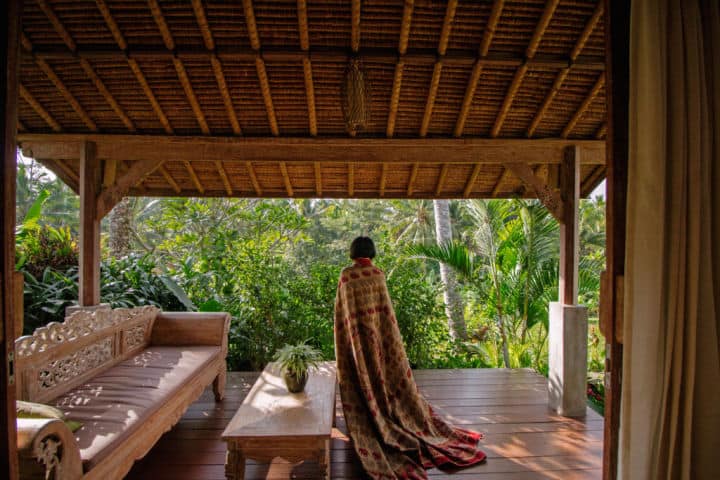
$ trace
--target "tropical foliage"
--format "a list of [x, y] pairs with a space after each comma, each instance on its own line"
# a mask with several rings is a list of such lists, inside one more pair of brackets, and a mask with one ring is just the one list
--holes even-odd
[[[130, 199], [124, 206], [132, 221], [123, 221], [123, 246], [131, 253], [116, 258], [110, 255], [108, 233], [103, 233], [103, 300], [118, 306], [153, 303], [169, 310], [227, 311], [232, 315], [228, 364], [235, 369], [260, 369], [282, 346], [303, 343], [320, 351], [323, 358], [334, 357], [332, 321], [337, 279], [341, 268], [348, 263], [347, 248], [353, 237], [363, 234], [375, 239], [378, 251], [376, 262], [387, 274], [388, 285], [411, 364], [416, 367], [530, 367], [547, 371], [548, 302], [557, 299], [558, 225], [539, 203], [525, 200], [451, 201], [448, 214], [452, 229], [451, 240], [437, 244], [432, 201], [196, 199], [162, 199]], [[76, 196], [30, 162], [19, 174], [19, 182], [24, 182], [24, 200], [18, 203], [18, 218], [24, 221], [18, 231], [18, 264], [26, 277], [26, 329], [62, 317], [63, 310], [77, 297], [77, 208], [71, 218], [61, 206], [72, 206]], [[597, 330], [599, 271], [604, 260], [604, 205], [601, 198], [582, 202], [580, 298], [589, 308], [591, 320], [589, 366], [601, 371], [605, 345]], [[462, 300], [467, 338], [451, 339], [445, 314], [438, 260], [458, 274], [457, 292]]]

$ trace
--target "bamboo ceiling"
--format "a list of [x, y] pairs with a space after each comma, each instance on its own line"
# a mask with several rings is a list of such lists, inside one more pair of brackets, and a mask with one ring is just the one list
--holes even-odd
[[[24, 150], [48, 166], [73, 188], [78, 189], [81, 142], [94, 141], [99, 159], [104, 160], [106, 187], [127, 176], [129, 195], [405, 198], [449, 198], [535, 196], [507, 164], [521, 162], [531, 166], [536, 177], [555, 187], [565, 146], [579, 145], [582, 194], [586, 195], [604, 178], [605, 94], [603, 11], [601, 0], [500, 1], [272, 0], [215, 1], [207, 0], [25, 0], [22, 24], [18, 136]], [[371, 117], [367, 129], [352, 138], [345, 131], [341, 103], [341, 83], [349, 58], [356, 55], [362, 60], [371, 89]]]

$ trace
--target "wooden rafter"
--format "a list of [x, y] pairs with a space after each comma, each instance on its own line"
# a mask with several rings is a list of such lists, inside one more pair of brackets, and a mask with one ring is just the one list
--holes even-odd
[[569, 135], [575, 127], [580, 119], [584, 114], [595, 99], [598, 94], [605, 84], [605, 73], [603, 72], [599, 77], [588, 95], [570, 120], [561, 133], [561, 138], [568, 138]]
[[[311, 136], [317, 136], [317, 118], [316, 114], [314, 86], [311, 61], [309, 57], [303, 57], [303, 70], [308, 112], [309, 129]], [[298, 0], [297, 7], [298, 25], [301, 49], [304, 51], [309, 51], [309, 34], [307, 18], [307, 7], [306, 0]]]
[[76, 51], [76, 44], [48, 3], [44, 0], [36, 0], [36, 2], [42, 11], [43, 11], [55, 30], [69, 49], [72, 51]]
[[172, 176], [167, 170], [164, 166], [159, 166], [159, 170], [165, 179], [171, 186], [175, 192], [179, 194], [181, 191], [180, 187]]
[[465, 186], [463, 193], [463, 198], [469, 198], [478, 176], [482, 168], [481, 164], [477, 163], [474, 167], [472, 172]]
[[62, 132], [62, 127], [50, 114], [30, 93], [23, 84], [19, 84], [19, 91], [20, 95], [43, 120], [56, 132]]
[[410, 197], [412, 196], [414, 185], [415, 180], [416, 180], [419, 169], [419, 162], [418, 164], [417, 162], [413, 164], [407, 188], [407, 196]]
[[435, 63], [432, 76], [423, 117], [419, 134], [422, 137], [426, 137], [429, 127], [441, 77], [443, 65], [443, 58], [446, 52], [447, 46], [451, 33], [457, 4], [457, 0], [450, 0], [447, 6], [440, 38], [438, 46], [438, 52], [440, 59]]
[[604, 11], [604, 2], [600, 0], [593, 14], [586, 24], [584, 29], [581, 35], [576, 42], [570, 55], [571, 64], [561, 69], [557, 75], [550, 90], [543, 101], [542, 105], [535, 115], [527, 131], [527, 137], [532, 137], [553, 100], [559, 91], [573, 64], [578, 58], [583, 48], [596, 26]]
[[42, 164], [52, 171], [54, 173], [77, 194], [79, 194], [79, 177], [75, 171], [63, 163], [65, 162], [49, 159], [36, 159]]
[[594, 136], [597, 139], [604, 139], [607, 133], [607, 124], [605, 121], [598, 129]]
[[379, 189], [380, 193], [380, 197], [384, 197], [385, 193], [386, 184], [387, 178], [387, 163], [383, 163], [382, 166]]
[[174, 132], [164, 112], [160, 106], [142, 71], [139, 66], [136, 60], [127, 57], [127, 43], [108, 7], [104, 0], [96, 0], [96, 3], [106, 23], [123, 55], [126, 56], [128, 65], [136, 78], [167, 134], [172, 134]]
[[97, 125], [95, 123], [78, 101], [65, 85], [46, 61], [41, 59], [36, 59], [36, 63], [56, 87], [65, 99], [71, 106], [89, 129], [94, 132], [98, 131]]
[[403, 57], [407, 50], [410, 28], [412, 20], [412, 15], [414, 7], [414, 0], [406, 0], [404, 4], [403, 15], [400, 30], [400, 37], [398, 43], [398, 51], [400, 58], [396, 64], [395, 69], [386, 132], [387, 137], [393, 137], [398, 109], [404, 67]]
[[18, 131], [23, 132], [27, 131], [27, 129], [23, 122], [18, 118], [16, 123]]
[[126, 128], [132, 132], [137, 131], [131, 119], [127, 115], [117, 102], [116, 100], [106, 87], [104, 83], [100, 78], [86, 59], [80, 59], [81, 66], [87, 75], [110, 106], [126, 127]]
[[198, 177], [194, 169], [189, 161], [185, 160], [183, 163], [187, 171], [192, 182], [197, 190], [202, 194], [203, 194], [205, 190]]
[[103, 180], [102, 185], [106, 188], [112, 187], [116, 183], [118, 161], [114, 159], [111, 159], [104, 161], [103, 172]]
[[[516, 70], [514, 77], [506, 94], [491, 131], [491, 137], [496, 138], [499, 134], [507, 115], [511, 107], [520, 86], [528, 69], [526, 63]], [[531, 59], [534, 57], [541, 40], [559, 3], [559, 0], [549, 0], [546, 4], [545, 8], [526, 50], [526, 58]]]
[[495, 185], [491, 193], [491, 198], [496, 198], [500, 191], [502, 186], [509, 175], [509, 171], [505, 168], [503, 168], [502, 172]]
[[445, 180], [447, 176], [449, 165], [450, 164], [444, 163], [441, 168], [441, 171], [437, 181], [435, 192], [435, 196], [440, 196]]
[[315, 189], [316, 193], [319, 197], [322, 196], [322, 190], [323, 192], [322, 183], [322, 179], [321, 166], [319, 162], [314, 162]]
[[224, 168], [222, 162], [217, 159], [214, 163], [222, 180], [225, 190], [229, 196], [233, 196], [233, 189], [229, 180], [227, 173]]
[[484, 31], [479, 52], [480, 57], [474, 63], [472, 72], [466, 88], [461, 108], [453, 132], [453, 136], [461, 138], [466, 121], [471, 108], [477, 86], [483, 70], [483, 61], [488, 54], [490, 45], [492, 41], [497, 25], [501, 16], [502, 9], [504, 5], [504, 0], [495, 0], [487, 23]]
[[[182, 61], [178, 56], [173, 55], [173, 64], [175, 68], [178, 79], [182, 86], [188, 101], [192, 109], [202, 133], [208, 135], [210, 131], [203, 112], [200, 106]], [[173, 36], [166, 22], [163, 14], [157, 0], [148, 0], [148, 4], [162, 37], [166, 48], [171, 51], [175, 49], [175, 44]]]
[[289, 197], [293, 197], [294, 193], [289, 175], [287, 169], [286, 162], [280, 162], [279, 165], [281, 173], [284, 183], [286, 191]]
[[207, 20], [204, 8], [201, 0], [192, 0], [192, 4], [196, 19], [203, 38], [204, 43], [207, 50], [213, 52], [210, 57], [211, 64], [218, 88], [222, 97], [226, 112], [234, 134], [241, 135], [242, 133], [231, 97], [227, 86], [221, 62], [213, 51], [215, 50], [215, 45], [213, 35]]
[[348, 196], [351, 197], [354, 195], [355, 181], [354, 179], [355, 175], [355, 166], [353, 163], [349, 163], [348, 166]]
[[257, 196], [262, 196], [262, 189], [257, 178], [252, 162], [246, 160], [245, 165], [247, 171], [254, 189]]
[[112, 186], [103, 189], [97, 200], [97, 210], [100, 218], [106, 215], [131, 189], [139, 184], [162, 165], [164, 160], [152, 159], [134, 162], [127, 172], [116, 179]]
[[527, 187], [532, 189], [536, 194], [538, 198], [543, 204], [558, 221], [562, 221], [564, 208], [563, 201], [559, 193], [536, 175], [532, 168], [527, 163], [508, 163], [506, 166], [506, 171], [512, 171]]
[[246, 23], [247, 28], [252, 49], [256, 51], [260, 50], [260, 41], [256, 23], [254, 14], [254, 10], [252, 0], [244, 0], [242, 1]]
[[358, 52], [360, 44], [360, 38], [361, 32], [360, 28], [361, 14], [361, 0], [352, 0], [351, 7], [351, 48], [353, 52]]

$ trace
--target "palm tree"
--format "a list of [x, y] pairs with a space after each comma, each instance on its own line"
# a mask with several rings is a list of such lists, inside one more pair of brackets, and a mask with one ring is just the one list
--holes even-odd
[[[458, 284], [455, 273], [449, 265], [444, 262], [440, 262], [440, 271], [447, 319], [450, 336], [454, 340], [465, 340], [467, 337], [467, 331], [464, 318], [463, 305], [462, 299], [458, 291]], [[433, 200], [437, 245], [446, 245], [451, 244], [453, 240], [450, 216], [450, 205], [448, 200]]]

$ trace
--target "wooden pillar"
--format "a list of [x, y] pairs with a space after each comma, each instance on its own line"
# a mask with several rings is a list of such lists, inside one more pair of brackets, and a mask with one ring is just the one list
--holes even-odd
[[628, 171], [629, 100], [630, 53], [629, 49], [631, 0], [604, 0], [605, 4], [606, 98], [607, 121], [606, 160], [607, 167], [606, 218], [606, 270], [603, 276], [600, 303], [600, 324], [606, 343], [605, 388], [605, 411], [603, 457], [603, 480], [613, 480], [617, 478], [618, 463], [623, 352], [622, 333], [623, 305], [622, 301], [625, 258], [627, 177]]
[[578, 298], [579, 233], [578, 213], [580, 193], [580, 149], [575, 146], [566, 148], [564, 157], [560, 170], [560, 188], [564, 207], [560, 227], [560, 252], [559, 301], [566, 305], [576, 305]]
[[91, 142], [85, 142], [81, 145], [80, 160], [80, 248], [79, 271], [79, 306], [94, 306], [100, 304], [100, 216], [98, 212], [98, 197], [101, 191], [102, 173], [101, 165], [96, 156], [95, 144]]
[[19, 1], [9, 0], [0, 5], [0, 64], [4, 67], [0, 74], [4, 77], [0, 85], [0, 140], [1, 144], [0, 153], [0, 198], [2, 202], [2, 215], [0, 219], [0, 323], [0, 477], [15, 480], [18, 475], [18, 465], [16, 439], [14, 363], [14, 344], [15, 336], [13, 275], [15, 268], [15, 202], [17, 149], [16, 138], [19, 56], [19, 30], [21, 6]]

